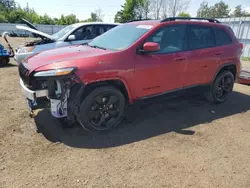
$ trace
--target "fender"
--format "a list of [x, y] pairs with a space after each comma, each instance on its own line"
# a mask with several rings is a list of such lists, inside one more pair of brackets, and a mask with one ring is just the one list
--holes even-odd
[[231, 63], [227, 63], [220, 66], [216, 72], [211, 83], [213, 83], [221, 70], [226, 67], [229, 66], [234, 65], [236, 68], [236, 74], [237, 72], [237, 64], [232, 62]]
[[129, 102], [128, 100], [129, 104], [133, 104], [133, 100], [134, 102], [132, 95], [132, 93], [129, 86], [128, 85], [125, 79], [121, 77], [106, 77], [104, 78], [100, 78], [97, 80], [93, 80], [86, 82], [85, 81], [85, 86], [88, 86], [86, 85], [96, 83], [103, 82], [111, 80], [117, 80], [121, 81], [124, 85], [126, 89], [128, 96]]

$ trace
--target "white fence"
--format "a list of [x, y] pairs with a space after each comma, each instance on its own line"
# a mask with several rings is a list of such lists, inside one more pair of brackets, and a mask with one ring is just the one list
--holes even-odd
[[217, 19], [221, 22], [230, 26], [233, 30], [237, 38], [244, 44], [244, 48], [242, 56], [246, 57], [250, 57], [250, 17], [242, 17], [240, 18], [223, 18]]

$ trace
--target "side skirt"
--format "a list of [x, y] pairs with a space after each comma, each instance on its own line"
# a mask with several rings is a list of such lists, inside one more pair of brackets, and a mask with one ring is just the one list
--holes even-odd
[[152, 99], [169, 98], [174, 98], [184, 96], [190, 95], [189, 96], [200, 94], [203, 93], [208, 89], [210, 85], [194, 85], [196, 86], [191, 86], [183, 88], [173, 90], [164, 92], [163, 93], [159, 93], [154, 95], [147, 96], [139, 99], [136, 101], [142, 101]]

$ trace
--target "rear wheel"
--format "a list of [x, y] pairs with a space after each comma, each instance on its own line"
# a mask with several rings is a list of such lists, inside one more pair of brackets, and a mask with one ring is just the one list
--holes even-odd
[[102, 86], [102, 87], [94, 89], [83, 101], [81, 105], [79, 114], [78, 119], [79, 123], [86, 129], [90, 131], [105, 131], [110, 130], [115, 127], [119, 125], [121, 122], [123, 117], [125, 105], [125, 99], [122, 93], [117, 89], [111, 86]]
[[215, 103], [222, 103], [226, 101], [231, 95], [233, 89], [234, 83], [234, 78], [233, 74], [229, 71], [224, 71], [226, 72], [223, 72], [217, 76], [214, 82], [210, 87], [208, 92], [205, 93], [205, 96], [208, 101]]

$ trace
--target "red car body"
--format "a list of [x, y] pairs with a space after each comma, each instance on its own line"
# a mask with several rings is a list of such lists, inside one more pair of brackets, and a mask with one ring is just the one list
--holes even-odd
[[[138, 99], [168, 91], [185, 88], [192, 86], [209, 84], [212, 83], [220, 69], [227, 65], [232, 64], [236, 66], [236, 76], [238, 77], [241, 67], [240, 62], [240, 58], [242, 51], [241, 45], [234, 35], [227, 26], [221, 24], [206, 22], [189, 21], [167, 22], [160, 23], [159, 21], [142, 21], [138, 22], [133, 22], [128, 24], [145, 25], [151, 25], [155, 27], [144, 35], [125, 50], [115, 52], [113, 51], [92, 48], [87, 46], [75, 46], [67, 47], [46, 51], [36, 55], [29, 59], [26, 67], [30, 73], [34, 71], [36, 72], [53, 69], [58, 69], [68, 67], [77, 67], [76, 74], [85, 85], [95, 82], [110, 80], [120, 80], [126, 88], [130, 103]], [[145, 41], [150, 35], [160, 28], [172, 24], [183, 24], [187, 25], [192, 24], [196, 24], [221, 28], [225, 30], [231, 37], [233, 41], [230, 45], [182, 52], [163, 55], [146, 55], [138, 54], [137, 50]]]
[[240, 58], [243, 46], [236, 38], [233, 32], [228, 26], [221, 24], [216, 20], [206, 19], [209, 22], [185, 20], [188, 18], [182, 18], [177, 22], [175, 17], [160, 21], [140, 21], [120, 25], [98, 37], [88, 44], [61, 48], [47, 51], [35, 55], [19, 65], [20, 83], [31, 110], [38, 106], [40, 99], [50, 103], [51, 113], [54, 117], [62, 119], [66, 117], [69, 125], [79, 122], [86, 130], [101, 131], [111, 129], [119, 124], [122, 120], [126, 104], [131, 104], [138, 100], [192, 88], [202, 88], [201, 93], [205, 94], [207, 100], [214, 103], [221, 103], [226, 101], [232, 92], [234, 83], [238, 78], [241, 68]]

